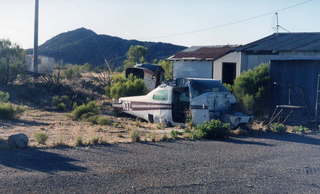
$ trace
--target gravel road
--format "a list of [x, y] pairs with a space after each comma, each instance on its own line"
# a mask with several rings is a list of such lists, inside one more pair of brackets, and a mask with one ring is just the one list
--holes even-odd
[[310, 135], [306, 136], [294, 135], [274, 135], [270, 134], [257, 137], [235, 138], [225, 141], [183, 141], [156, 143], [142, 143], [111, 145], [88, 148], [64, 149], [48, 149], [0, 150], [0, 193], [267, 193], [320, 193], [320, 135]]

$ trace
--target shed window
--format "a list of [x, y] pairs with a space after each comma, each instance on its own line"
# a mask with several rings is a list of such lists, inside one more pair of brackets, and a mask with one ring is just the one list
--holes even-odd
[[155, 92], [155, 94], [153, 96], [153, 100], [162, 101], [167, 101], [168, 99], [168, 90], [162, 90]]

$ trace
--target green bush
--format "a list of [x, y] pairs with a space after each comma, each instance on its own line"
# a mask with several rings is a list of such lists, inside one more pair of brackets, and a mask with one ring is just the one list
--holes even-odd
[[76, 120], [84, 119], [88, 119], [88, 118], [99, 114], [100, 113], [100, 109], [99, 108], [96, 104], [95, 102], [89, 102], [89, 103], [81, 105], [77, 107], [73, 110], [71, 114], [73, 119]]
[[44, 145], [45, 145], [48, 138], [48, 135], [44, 133], [36, 133], [34, 136], [37, 143]]
[[67, 111], [72, 109], [73, 107], [72, 101], [70, 100], [69, 96], [63, 95], [65, 96], [54, 96], [52, 99], [52, 104], [55, 108], [56, 109], [59, 111]]
[[0, 91], [0, 102], [3, 103], [7, 103], [8, 102], [10, 97], [9, 93]]
[[16, 44], [8, 40], [0, 39], [0, 84], [6, 85], [10, 83], [11, 83], [17, 79], [18, 75], [24, 74], [26, 69], [25, 56], [25, 51]]
[[304, 133], [310, 130], [309, 128], [302, 126], [297, 126], [294, 128], [294, 132]]
[[217, 138], [224, 138], [228, 137], [230, 125], [228, 123], [224, 123], [219, 120], [212, 120], [207, 122], [206, 122], [197, 126], [196, 127], [192, 132], [192, 135], [194, 139], [199, 139], [204, 138], [208, 139]]
[[271, 124], [270, 128], [273, 132], [280, 133], [285, 133], [287, 129], [287, 128], [284, 124], [278, 123], [275, 123]]
[[180, 132], [175, 130], [173, 130], [170, 132], [171, 138], [176, 139], [181, 135], [184, 134]]
[[128, 96], [132, 96], [143, 95], [147, 92], [146, 87], [143, 80], [135, 78], [134, 76], [130, 75], [128, 79], [122, 80], [121, 79], [113, 84], [112, 84], [110, 88], [105, 88], [106, 90], [106, 94], [107, 94], [111, 97], [117, 99], [121, 97]]
[[261, 65], [253, 69], [243, 73], [235, 80], [234, 85], [230, 89], [232, 90], [242, 106], [245, 112], [259, 116], [261, 116], [268, 113], [270, 107], [269, 105], [270, 85], [271, 79], [269, 75], [269, 69], [267, 64], [261, 64]]
[[24, 110], [18, 106], [15, 106], [11, 104], [7, 103], [0, 103], [0, 119], [7, 120], [9, 120], [16, 119], [17, 115], [23, 112]]
[[165, 73], [164, 76], [166, 81], [167, 80], [172, 80], [173, 78], [173, 73], [172, 62], [167, 60], [161, 60], [158, 62], [158, 66], [159, 65], [164, 69]]

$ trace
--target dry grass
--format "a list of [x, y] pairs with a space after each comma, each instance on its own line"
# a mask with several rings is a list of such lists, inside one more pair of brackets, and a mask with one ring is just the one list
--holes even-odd
[[[0, 122], [0, 138], [7, 139], [10, 135], [18, 133], [25, 133], [29, 138], [29, 146], [40, 147], [75, 146], [76, 144], [78, 136], [82, 138], [83, 144], [88, 144], [114, 143], [127, 143], [132, 141], [130, 135], [134, 130], [139, 131], [141, 140], [154, 141], [159, 141], [165, 133], [168, 137], [170, 133], [170, 129], [165, 128], [159, 129], [157, 124], [148, 123], [143, 121], [126, 118], [112, 116], [108, 115], [103, 117], [113, 122], [111, 125], [95, 125], [89, 122], [79, 121], [75, 121], [70, 118], [67, 113], [51, 112], [29, 108], [20, 116], [20, 121], [16, 121]], [[45, 145], [39, 145], [36, 140], [34, 135], [38, 133], [45, 133], [48, 137]]]

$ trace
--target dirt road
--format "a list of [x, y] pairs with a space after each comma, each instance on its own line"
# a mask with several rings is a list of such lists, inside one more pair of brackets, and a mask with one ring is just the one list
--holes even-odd
[[320, 135], [301, 136], [292, 134], [284, 135], [270, 135], [260, 137], [236, 138], [225, 141], [181, 141], [165, 143], [147, 144], [140, 143], [103, 146], [89, 148], [61, 149], [32, 149], [11, 151], [7, 150], [0, 151], [0, 193], [320, 193]]

